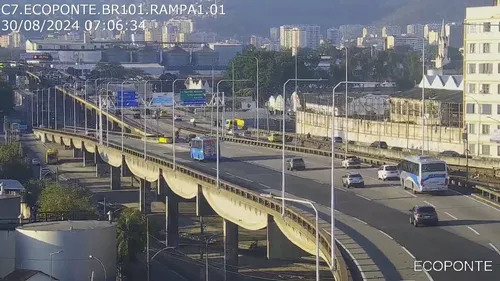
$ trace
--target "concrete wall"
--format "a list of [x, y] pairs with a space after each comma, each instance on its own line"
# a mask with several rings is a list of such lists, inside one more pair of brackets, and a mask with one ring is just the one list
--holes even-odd
[[16, 246], [16, 231], [0, 231], [0, 278], [1, 279], [12, 272], [15, 268]]
[[[421, 149], [423, 144], [422, 137], [422, 129], [421, 125], [398, 123], [393, 123], [385, 121], [373, 121], [357, 119], [348, 119], [347, 126], [344, 117], [337, 117], [335, 120], [335, 135], [351, 141], [366, 143], [371, 143], [378, 140], [386, 141], [389, 146], [394, 146], [412, 149]], [[464, 145], [462, 141], [462, 130], [458, 128], [431, 126], [425, 128], [425, 150], [437, 151], [452, 150], [463, 153], [464, 149]], [[332, 120], [331, 116], [316, 113], [302, 112], [296, 112], [296, 132], [300, 134], [305, 134], [309, 133], [316, 136], [326, 136], [330, 137], [332, 133]], [[348, 127], [347, 133], [344, 129]]]

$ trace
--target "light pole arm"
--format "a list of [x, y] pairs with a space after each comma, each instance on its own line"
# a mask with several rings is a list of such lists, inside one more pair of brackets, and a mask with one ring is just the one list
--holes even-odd
[[155, 253], [150, 259], [151, 262], [157, 255], [166, 250], [170, 249], [174, 249], [174, 247], [166, 247], [162, 249]]

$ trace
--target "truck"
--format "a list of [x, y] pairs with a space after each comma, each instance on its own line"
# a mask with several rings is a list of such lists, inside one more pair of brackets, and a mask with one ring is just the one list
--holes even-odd
[[54, 165], [58, 163], [58, 150], [56, 149], [48, 149], [46, 152], [45, 156], [45, 160], [46, 164], [50, 165]]
[[226, 126], [225, 126], [227, 130], [233, 130], [233, 127], [236, 126], [236, 130], [246, 130], [247, 127], [245, 125], [245, 120], [241, 119], [237, 119], [236, 118], [232, 119], [227, 119], [226, 122]]

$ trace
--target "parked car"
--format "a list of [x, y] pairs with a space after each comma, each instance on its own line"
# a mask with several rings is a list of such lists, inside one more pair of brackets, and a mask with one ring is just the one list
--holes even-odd
[[353, 187], [360, 187], [360, 188], [364, 187], [364, 180], [361, 174], [357, 173], [348, 173], [342, 177], [342, 182], [343, 186], [348, 188]]
[[431, 225], [436, 226], [439, 222], [439, 220], [438, 215], [434, 207], [426, 205], [417, 205], [410, 209], [409, 212], [409, 223], [415, 225], [413, 226], [418, 227], [420, 225]]
[[361, 163], [360, 159], [355, 156], [349, 156], [344, 160], [342, 162], [342, 167], [347, 168], [345, 169], [354, 168], [359, 168], [361, 167]]
[[39, 166], [40, 164], [40, 160], [36, 158], [33, 158], [31, 162], [33, 164], [31, 165]]
[[296, 170], [305, 170], [306, 168], [305, 162], [304, 162], [302, 158], [292, 158], [287, 160], [286, 165], [287, 170], [293, 171]]
[[133, 118], [136, 119], [141, 119], [141, 114], [139, 113], [135, 113], [134, 115], [133, 113]]
[[174, 121], [183, 121], [183, 119], [179, 116], [174, 116]]
[[388, 149], [388, 146], [386, 142], [384, 141], [377, 141], [373, 142], [370, 146], [370, 147], [374, 147], [382, 149]]
[[389, 179], [395, 179], [399, 178], [400, 174], [399, 173], [398, 167], [394, 165], [382, 165], [377, 172], [378, 179], [386, 181], [384, 180]]
[[343, 143], [343, 141], [342, 137], [334, 137], [334, 142], [337, 143]]

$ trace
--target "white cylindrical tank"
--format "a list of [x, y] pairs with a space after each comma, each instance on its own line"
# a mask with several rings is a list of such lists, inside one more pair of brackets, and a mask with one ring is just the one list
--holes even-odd
[[60, 281], [89, 281], [93, 270], [95, 280], [104, 280], [104, 272], [100, 263], [95, 259], [89, 259], [90, 255], [98, 259], [103, 263], [106, 270], [106, 281], [116, 280], [116, 260], [117, 256], [116, 243], [116, 225], [105, 221], [63, 221], [59, 222], [48, 222], [28, 224], [17, 228], [16, 243], [16, 268], [39, 270], [52, 275]]
[[16, 236], [16, 232], [12, 230], [13, 231], [6, 230], [2, 230], [0, 233], [0, 280], [15, 270], [15, 259], [16, 255], [15, 250]]

